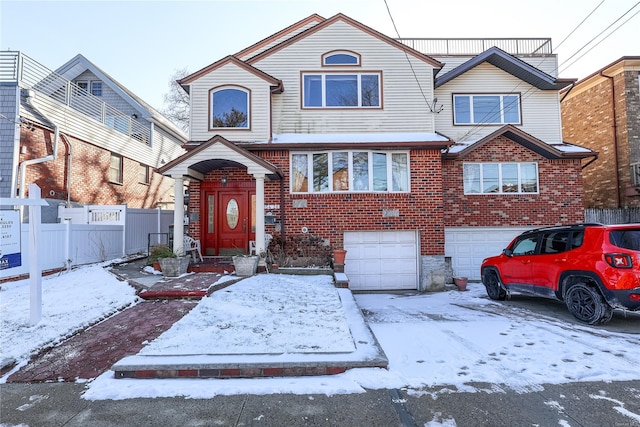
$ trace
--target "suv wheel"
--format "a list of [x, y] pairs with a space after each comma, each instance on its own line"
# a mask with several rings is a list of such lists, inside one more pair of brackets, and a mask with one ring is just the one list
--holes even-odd
[[499, 280], [497, 272], [490, 270], [484, 272], [482, 279], [483, 284], [484, 284], [488, 295], [491, 299], [496, 300], [506, 300], [506, 292]]
[[599, 292], [595, 288], [584, 283], [576, 283], [567, 290], [565, 297], [565, 302], [570, 313], [574, 315], [579, 320], [591, 325], [595, 324], [606, 323], [612, 318], [613, 312], [612, 308], [607, 304]]

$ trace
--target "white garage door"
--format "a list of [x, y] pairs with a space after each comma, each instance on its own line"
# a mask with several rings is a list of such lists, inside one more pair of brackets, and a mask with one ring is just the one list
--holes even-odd
[[531, 228], [509, 227], [445, 227], [445, 256], [451, 256], [454, 275], [467, 277], [472, 280], [480, 280], [480, 267], [483, 259], [490, 256], [498, 255], [508, 244], [513, 238]]
[[360, 232], [344, 232], [344, 246], [347, 251], [347, 256], [345, 262], [345, 272], [349, 279], [349, 288], [355, 290], [385, 290], [418, 289], [418, 250], [417, 235], [416, 231], [364, 231]]

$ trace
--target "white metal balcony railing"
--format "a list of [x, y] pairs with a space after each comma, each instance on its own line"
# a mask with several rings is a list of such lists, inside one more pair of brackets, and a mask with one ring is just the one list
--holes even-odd
[[92, 118], [117, 131], [148, 144], [150, 140], [150, 129], [113, 107], [109, 105], [72, 82], [42, 65], [20, 52], [5, 51], [0, 53], [0, 82], [14, 82], [25, 88], [32, 89], [54, 100], [70, 107]]
[[499, 48], [513, 55], [543, 55], [552, 54], [552, 46], [550, 38], [503, 38], [485, 39], [459, 38], [399, 38], [398, 41], [422, 53], [429, 55], [476, 55], [481, 53], [494, 46]]

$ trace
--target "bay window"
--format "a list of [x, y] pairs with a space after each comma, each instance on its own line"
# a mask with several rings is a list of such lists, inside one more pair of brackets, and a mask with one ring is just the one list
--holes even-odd
[[409, 154], [405, 152], [355, 151], [332, 151], [330, 152], [296, 153], [291, 154], [291, 192], [296, 193], [362, 192], [409, 192]]

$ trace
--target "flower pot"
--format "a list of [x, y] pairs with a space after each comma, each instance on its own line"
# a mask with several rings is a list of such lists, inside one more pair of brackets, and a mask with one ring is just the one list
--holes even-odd
[[453, 279], [455, 284], [458, 288], [459, 291], [464, 291], [467, 289], [468, 279], [467, 277], [454, 277], [454, 279]]
[[235, 269], [235, 275], [243, 277], [248, 277], [256, 274], [259, 258], [258, 256], [234, 256], [233, 261]]
[[183, 275], [181, 274], [186, 274], [190, 259], [189, 257], [172, 257], [170, 258], [160, 258], [159, 261], [162, 273], [166, 277], [177, 277]]
[[346, 255], [347, 251], [343, 249], [337, 249], [333, 250], [333, 255], [334, 263], [339, 264], [344, 264], [345, 262]]

